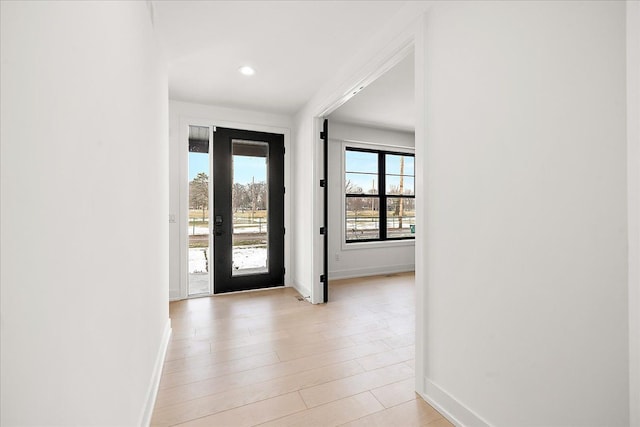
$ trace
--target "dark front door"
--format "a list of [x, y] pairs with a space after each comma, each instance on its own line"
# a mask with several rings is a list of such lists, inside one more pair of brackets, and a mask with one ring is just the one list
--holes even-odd
[[214, 236], [213, 240], [214, 292], [219, 293], [279, 286], [284, 285], [284, 135], [216, 127], [213, 144]]

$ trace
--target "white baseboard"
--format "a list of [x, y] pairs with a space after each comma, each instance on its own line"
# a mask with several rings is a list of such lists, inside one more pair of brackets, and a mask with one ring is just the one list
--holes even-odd
[[397, 265], [377, 267], [371, 267], [355, 269], [350, 269], [331, 271], [329, 273], [329, 279], [343, 279], [389, 274], [414, 271], [415, 269], [415, 264], [407, 264], [403, 265]]
[[426, 378], [424, 378], [424, 393], [420, 392], [418, 394], [453, 424], [459, 427], [490, 427], [491, 425], [474, 412], [468, 408], [458, 400], [434, 383]]
[[172, 331], [171, 326], [171, 321], [170, 317], [167, 321], [159, 350], [157, 355], [152, 373], [152, 376], [147, 393], [147, 397], [139, 425], [147, 427], [150, 425], [152, 415], [162, 373], [163, 366], [168, 346]]
[[311, 291], [311, 290], [304, 286], [300, 285], [299, 281], [295, 281], [291, 284], [286, 286], [288, 286], [293, 287], [300, 295], [310, 301]]
[[181, 296], [179, 291], [176, 291], [170, 290], [169, 295], [169, 301], [176, 301], [184, 299], [185, 298]]

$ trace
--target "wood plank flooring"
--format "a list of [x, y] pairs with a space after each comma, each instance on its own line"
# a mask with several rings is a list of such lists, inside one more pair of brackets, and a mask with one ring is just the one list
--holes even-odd
[[443, 427], [452, 425], [414, 393], [414, 275], [409, 273], [330, 282], [330, 304], [314, 305], [302, 300], [294, 289], [288, 288], [186, 300], [171, 303], [170, 310], [173, 330], [151, 424], [155, 426], [329, 426], [418, 426]]

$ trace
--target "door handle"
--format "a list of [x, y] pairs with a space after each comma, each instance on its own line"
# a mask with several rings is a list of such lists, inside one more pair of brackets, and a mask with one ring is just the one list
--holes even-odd
[[222, 227], [223, 221], [223, 217], [220, 215], [216, 215], [214, 221], [214, 235], [216, 236], [220, 236], [223, 234]]

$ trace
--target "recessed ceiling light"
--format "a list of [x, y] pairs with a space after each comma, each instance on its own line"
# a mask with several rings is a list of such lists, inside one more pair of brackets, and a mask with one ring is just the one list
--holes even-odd
[[255, 74], [255, 70], [252, 67], [248, 66], [243, 66], [239, 68], [239, 72], [242, 74], [246, 76], [250, 76]]

